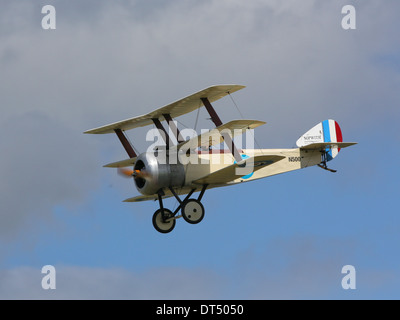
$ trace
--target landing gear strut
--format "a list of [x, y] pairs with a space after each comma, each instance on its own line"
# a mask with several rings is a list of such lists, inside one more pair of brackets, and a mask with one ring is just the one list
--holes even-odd
[[[197, 199], [189, 199], [196, 189], [192, 189], [187, 195], [183, 201], [179, 197], [173, 188], [168, 188], [178, 201], [180, 206], [173, 212], [171, 210], [164, 208], [162, 198], [164, 194], [161, 189], [158, 193], [158, 199], [160, 207], [154, 214], [152, 220], [154, 228], [158, 231], [162, 233], [167, 233], [171, 232], [174, 228], [176, 224], [176, 219], [183, 217], [185, 221], [191, 224], [198, 224], [203, 220], [205, 211], [201, 201], [207, 187], [207, 185], [204, 185]], [[180, 209], [182, 215], [176, 216]]]

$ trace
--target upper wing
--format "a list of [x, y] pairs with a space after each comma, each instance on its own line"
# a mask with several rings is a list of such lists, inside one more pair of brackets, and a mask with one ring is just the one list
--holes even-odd
[[114, 133], [114, 130], [118, 129], [123, 130], [129, 130], [135, 128], [153, 124], [152, 120], [153, 118], [164, 120], [164, 114], [168, 114], [173, 118], [180, 116], [193, 111], [199, 108], [203, 105], [201, 98], [207, 98], [211, 102], [215, 101], [225, 96], [230, 93], [232, 93], [244, 88], [246, 86], [238, 85], [216, 85], [207, 88], [181, 99], [142, 116], [135, 117], [86, 131], [83, 133], [97, 134]]
[[228, 130], [232, 137], [239, 133], [243, 133], [246, 129], [253, 129], [266, 123], [267, 122], [256, 120], [233, 120], [209, 131], [194, 137], [187, 141], [182, 142], [176, 146], [170, 148], [172, 151], [174, 148], [181, 149], [183, 146], [185, 149], [189, 149], [196, 148], [202, 146], [207, 147], [219, 144], [224, 141], [221, 132], [224, 130]]
[[236, 163], [212, 173], [202, 178], [196, 180], [192, 183], [201, 184], [220, 184], [227, 183], [250, 173], [252, 173], [248, 172], [244, 174], [239, 172], [239, 174], [236, 173], [236, 169], [243, 166], [242, 165], [246, 162], [250, 161], [250, 163], [254, 161], [252, 171], [253, 172], [258, 170], [264, 167], [279, 161], [286, 157], [277, 155], [262, 155], [249, 158], [244, 160], [243, 163]]

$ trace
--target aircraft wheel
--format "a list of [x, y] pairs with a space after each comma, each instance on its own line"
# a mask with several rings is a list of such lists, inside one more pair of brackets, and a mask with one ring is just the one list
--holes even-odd
[[153, 225], [156, 230], [161, 233], [167, 233], [171, 232], [174, 228], [176, 224], [176, 220], [170, 218], [173, 218], [173, 213], [168, 209], [164, 209], [164, 214], [165, 220], [163, 219], [161, 209], [158, 209], [154, 214], [152, 219]]
[[195, 199], [189, 199], [182, 207], [181, 211], [183, 219], [186, 221], [191, 224], [196, 224], [200, 222], [201, 222], [204, 217], [204, 212], [205, 214], [204, 208], [200, 201], [199, 201]]

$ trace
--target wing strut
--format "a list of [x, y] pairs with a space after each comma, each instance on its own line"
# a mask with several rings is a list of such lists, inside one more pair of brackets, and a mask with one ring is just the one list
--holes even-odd
[[181, 135], [180, 132], [170, 114], [163, 114], [163, 116], [167, 122], [168, 124], [168, 125], [175, 136], [178, 142], [178, 144], [185, 141]]
[[157, 118], [153, 118], [152, 120], [155, 125], [160, 132], [160, 133], [163, 132], [164, 134], [163, 138], [166, 144], [166, 149], [168, 150], [171, 145], [172, 147], [173, 143], [171, 140], [167, 131], [162, 125], [159, 119]]
[[[226, 132], [221, 131], [221, 134], [224, 140], [236, 161], [237, 162], [241, 162], [242, 158], [233, 141], [231, 136]], [[216, 127], [223, 125], [222, 121], [221, 120], [213, 107], [208, 99], [209, 98], [200, 98], [203, 103]]]
[[121, 129], [116, 129], [114, 130], [123, 146], [127, 153], [130, 158], [134, 158], [138, 156], [137, 155], [133, 149], [132, 145], [130, 143], [124, 133], [123, 133]]
[[201, 98], [201, 102], [202, 101], [210, 116], [216, 127], [218, 127], [223, 124], [215, 110], [209, 101], [208, 98]]

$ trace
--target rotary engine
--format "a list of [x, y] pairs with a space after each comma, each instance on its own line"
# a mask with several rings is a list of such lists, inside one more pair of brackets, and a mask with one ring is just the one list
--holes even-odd
[[182, 187], [185, 181], [185, 172], [184, 167], [181, 163], [173, 164], [169, 164], [167, 159], [161, 157], [157, 157], [154, 153], [148, 152], [139, 155], [134, 166], [134, 181], [139, 192], [145, 195], [152, 195], [157, 193], [161, 188], [172, 187]]

